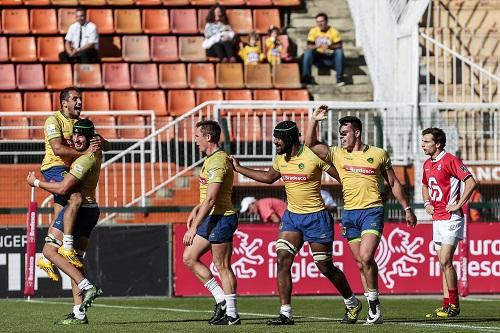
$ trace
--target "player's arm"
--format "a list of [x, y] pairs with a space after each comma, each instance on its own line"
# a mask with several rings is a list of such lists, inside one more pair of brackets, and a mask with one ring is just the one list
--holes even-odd
[[84, 152], [79, 152], [72, 148], [63, 144], [63, 140], [65, 140], [61, 137], [57, 137], [49, 140], [49, 143], [55, 155], [60, 156], [58, 157], [69, 159], [73, 159], [81, 156], [85, 154]]
[[461, 197], [457, 203], [452, 205], [447, 205], [446, 210], [448, 212], [453, 212], [458, 210], [468, 201], [474, 190], [477, 185], [477, 184], [475, 180], [471, 175], [464, 180], [465, 185], [463, 193]]
[[317, 156], [324, 160], [328, 156], [329, 150], [328, 145], [321, 143], [317, 140], [317, 123], [327, 118], [326, 113], [328, 112], [328, 108], [326, 105], [322, 105], [315, 109], [309, 122], [308, 126], [304, 140], [305, 145], [309, 147]]
[[272, 167], [266, 171], [262, 170], [257, 170], [242, 166], [240, 164], [239, 160], [234, 157], [235, 156], [230, 156], [231, 162], [232, 160], [233, 169], [237, 172], [247, 177], [262, 183], [272, 184], [281, 177], [281, 174]]
[[37, 179], [34, 172], [29, 172], [27, 177], [27, 181], [30, 186], [35, 187], [39, 187], [51, 193], [60, 195], [65, 196], [71, 193], [77, 186], [80, 180], [68, 172], [64, 178], [61, 182], [48, 182], [41, 180]]
[[272, 213], [271, 213], [270, 217], [269, 217], [272, 223], [280, 223], [280, 221], [281, 221], [279, 216], [274, 212]]
[[405, 217], [408, 226], [414, 227], [417, 223], [416, 217], [408, 203], [406, 196], [404, 193], [403, 188], [399, 180], [395, 174], [393, 168], [389, 168], [388, 170], [382, 172], [384, 178], [391, 188], [393, 194], [405, 211]]
[[422, 187], [422, 197], [424, 201], [424, 206], [425, 210], [428, 214], [432, 216], [434, 213], [434, 208], [430, 202], [430, 199], [429, 190], [428, 186], [423, 184]]
[[97, 134], [91, 139], [90, 144], [96, 150], [109, 151], [110, 149], [110, 143], [99, 134]]
[[326, 172], [328, 174], [338, 182], [341, 183], [339, 174], [337, 170], [334, 166], [330, 166]]

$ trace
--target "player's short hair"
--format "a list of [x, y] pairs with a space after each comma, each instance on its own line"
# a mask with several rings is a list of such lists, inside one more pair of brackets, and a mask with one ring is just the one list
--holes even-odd
[[285, 120], [277, 124], [273, 132], [273, 136], [284, 141], [285, 145], [285, 149], [289, 149], [294, 145], [300, 144], [299, 137], [300, 137], [300, 133], [297, 126], [295, 122], [289, 120]]
[[326, 13], [322, 12], [318, 13], [315, 17], [315, 19], [316, 19], [320, 17], [323, 17], [324, 18], [326, 23], [328, 22], [328, 17]]
[[210, 134], [211, 138], [210, 142], [218, 143], [220, 139], [221, 132], [221, 128], [219, 124], [215, 121], [211, 120], [205, 120], [197, 123], [196, 125], [197, 129], [199, 127], [204, 137]]
[[354, 130], [360, 130], [358, 131], [362, 132], [362, 124], [361, 120], [357, 117], [353, 116], [347, 116], [340, 118], [339, 121], [340, 126], [345, 126], [343, 125], [351, 124], [351, 125]]
[[445, 132], [441, 129], [439, 128], [435, 128], [431, 127], [431, 128], [424, 129], [422, 132], [422, 135], [431, 134], [432, 134], [433, 138], [433, 141], [440, 144], [440, 148], [444, 148], [446, 145], [446, 136]]
[[68, 99], [69, 96], [71, 91], [76, 91], [79, 95], [80, 93], [80, 92], [78, 88], [74, 87], [65, 87], [60, 93], [59, 98], [61, 106], [62, 106], [62, 102]]
[[84, 7], [80, 6], [75, 9], [75, 13], [80, 11], [81, 12], [85, 12], [86, 14], [87, 9]]

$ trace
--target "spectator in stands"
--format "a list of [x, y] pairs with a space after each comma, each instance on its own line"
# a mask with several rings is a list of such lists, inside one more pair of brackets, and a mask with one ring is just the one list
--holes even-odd
[[267, 223], [280, 223], [282, 217], [287, 207], [286, 202], [276, 198], [263, 198], [258, 200], [253, 197], [245, 197], [241, 202], [241, 206], [240, 213], [248, 212], [252, 214], [258, 214], [262, 222]]
[[282, 46], [278, 38], [280, 34], [279, 28], [272, 26], [269, 27], [268, 34], [269, 35], [266, 39], [265, 42], [267, 53], [266, 55], [268, 63], [273, 65], [281, 63], [281, 56]]
[[87, 20], [86, 9], [81, 7], [77, 7], [75, 15], [76, 17], [76, 22], [70, 25], [67, 33], [65, 37], [65, 50], [59, 54], [60, 63], [97, 63], [99, 59], [97, 51], [98, 47], [98, 41], [99, 37], [97, 28], [95, 24]]
[[251, 65], [260, 63], [264, 60], [265, 56], [262, 52], [260, 46], [258, 45], [259, 35], [255, 32], [249, 33], [249, 39], [248, 44], [245, 45], [242, 41], [240, 44], [240, 49], [238, 54], [242, 59], [245, 65]]
[[316, 15], [316, 27], [310, 29], [307, 39], [307, 48], [303, 55], [302, 66], [302, 79], [304, 84], [314, 84], [311, 72], [313, 64], [321, 67], [325, 67], [336, 70], [337, 86], [342, 86], [346, 84], [343, 79], [344, 65], [344, 52], [342, 46], [342, 40], [339, 33], [335, 28], [328, 25], [328, 16], [324, 13], [320, 13]]
[[324, 202], [326, 210], [330, 212], [330, 214], [334, 215], [337, 211], [337, 204], [335, 200], [334, 200], [332, 196], [329, 192], [325, 190], [321, 190], [320, 192]]
[[228, 23], [228, 19], [223, 6], [215, 5], [208, 11], [204, 33], [205, 40], [204, 40], [202, 45], [206, 52], [207, 56], [212, 57], [218, 57], [221, 62], [236, 62], [236, 59], [234, 55], [234, 44], [233, 42], [235, 34], [231, 27]]
[[[476, 208], [470, 208], [469, 213], [471, 222], [476, 222], [481, 221], [482, 217], [481, 214], [481, 210]], [[476, 186], [469, 199], [469, 203], [481, 203], [482, 201], [482, 197], [477, 186]]]

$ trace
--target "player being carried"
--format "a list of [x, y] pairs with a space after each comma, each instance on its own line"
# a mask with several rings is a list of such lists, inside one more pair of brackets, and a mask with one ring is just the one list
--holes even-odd
[[314, 110], [308, 129], [305, 142], [318, 157], [332, 164], [338, 171], [342, 188], [344, 203], [344, 208], [342, 216], [342, 229], [343, 237], [347, 238], [350, 248], [360, 270], [361, 279], [369, 305], [366, 324], [383, 323], [380, 307], [378, 285], [378, 266], [374, 259], [379, 242], [383, 232], [384, 207], [380, 188], [383, 186], [383, 179], [388, 183], [395, 197], [404, 208], [406, 221], [409, 226], [416, 226], [416, 218], [406, 198], [401, 185], [393, 170], [388, 153], [383, 149], [371, 146], [362, 142], [362, 123], [357, 117], [351, 116], [342, 117], [339, 121], [340, 125], [339, 132], [341, 147], [330, 147], [317, 141], [316, 128], [318, 122], [326, 119], [327, 106], [323, 105]]
[[[69, 171], [60, 182], [51, 182], [38, 180], [33, 172], [29, 172], [27, 180], [30, 186], [39, 187], [49, 192], [64, 196], [78, 189], [82, 196], [82, 204], [77, 213], [74, 233], [76, 250], [83, 256], [86, 249], [90, 235], [98, 220], [100, 212], [95, 198], [95, 194], [100, 172], [102, 156], [101, 150], [94, 152], [88, 152], [74, 160]], [[58, 250], [62, 245], [64, 225], [66, 216], [65, 212], [67, 205], [60, 212], [49, 228], [43, 251], [44, 256], [70, 277], [72, 281], [72, 288], [74, 303], [73, 311], [62, 320], [56, 322], [55, 324], [88, 324], [86, 310], [92, 303], [94, 299], [102, 294], [102, 290], [90, 283], [83, 273], [83, 267], [76, 268], [62, 256]], [[77, 152], [86, 152], [95, 133], [93, 122], [87, 119], [80, 119], [74, 123], [72, 141]]]
[[[443, 274], [443, 301], [442, 306], [434, 311], [435, 316], [442, 318], [455, 317], [460, 313], [457, 283], [457, 274], [453, 264], [453, 256], [458, 243], [464, 236], [464, 214], [462, 210], [464, 204], [468, 201], [476, 186], [476, 182], [469, 171], [457, 157], [444, 150], [446, 143], [446, 136], [443, 130], [438, 128], [428, 128], [422, 131], [422, 141], [421, 145], [424, 152], [430, 158], [423, 164], [422, 188], [425, 210], [433, 218], [433, 240], [439, 260]], [[466, 184], [462, 188], [462, 183]]]
[[278, 318], [267, 321], [267, 325], [294, 325], [292, 314], [291, 299], [292, 288], [291, 269], [295, 255], [299, 252], [305, 241], [309, 242], [315, 263], [318, 268], [325, 277], [329, 279], [342, 296], [346, 307], [345, 315], [341, 322], [351, 324], [355, 323], [362, 308], [361, 302], [355, 297], [343, 272], [333, 265], [332, 258], [333, 226], [334, 222], [330, 214], [326, 211], [320, 192], [322, 171], [325, 171], [334, 177], [338, 177], [335, 168], [320, 159], [305, 145], [300, 144], [299, 133], [296, 123], [292, 121], [283, 121], [274, 128], [274, 142], [277, 154], [271, 167], [266, 171], [256, 170], [241, 166], [238, 160], [232, 156], [233, 166], [236, 171], [250, 178], [263, 183], [272, 184], [280, 178], [284, 181], [288, 202], [288, 206], [281, 220], [278, 239], [276, 243], [277, 259], [277, 283], [281, 306]]

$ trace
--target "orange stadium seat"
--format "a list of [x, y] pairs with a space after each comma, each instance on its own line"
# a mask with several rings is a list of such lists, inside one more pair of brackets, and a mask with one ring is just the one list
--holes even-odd
[[57, 18], [55, 9], [32, 9], [30, 12], [30, 25], [32, 34], [57, 34]]
[[206, 53], [202, 46], [203, 41], [203, 37], [199, 36], [179, 36], [179, 57], [181, 61], [190, 62], [201, 62], [206, 61], [207, 57], [206, 58]]
[[257, 9], [253, 10], [253, 24], [254, 28], [258, 33], [263, 34], [267, 33], [268, 30], [271, 25], [280, 28], [281, 26], [279, 10], [275, 8], [271, 9]]
[[108, 93], [107, 91], [84, 91], [82, 94], [82, 109], [85, 111], [106, 111], [110, 110], [110, 106], [109, 102]]
[[174, 36], [151, 36], [151, 59], [156, 62], [171, 62], [179, 60], [177, 48], [177, 38]]
[[28, 117], [19, 116], [17, 117], [2, 117], [1, 123], [2, 127], [23, 127], [21, 128], [3, 129], [3, 140], [30, 140], [30, 134]]
[[163, 5], [168, 6], [184, 6], [189, 5], [189, 0], [162, 0], [163, 4]]
[[93, 115], [89, 112], [89, 117], [95, 125], [96, 132], [104, 138], [108, 140], [113, 139], [118, 139], [116, 128], [116, 117], [112, 116], [102, 115]]
[[122, 62], [122, 45], [120, 36], [100, 36], [99, 39], [99, 51], [98, 49], [99, 56], [102, 62]]
[[25, 92], [23, 98], [24, 96], [23, 111], [52, 111], [51, 97], [49, 92]]
[[298, 63], [282, 63], [273, 66], [273, 84], [275, 88], [285, 89], [298, 88], [302, 87], [300, 80], [300, 74], [299, 67]]
[[187, 88], [188, 84], [187, 83], [187, 78], [185, 66], [183, 63], [174, 63], [172, 64], [160, 64], [159, 70], [160, 82], [160, 87], [164, 89], [172, 89]]
[[[78, 0], [51, 0], [51, 4], [55, 6], [77, 6], [78, 4]], [[81, 2], [80, 0], [80, 4], [83, 5]]]
[[245, 0], [219, 0], [218, 3], [223, 6], [241, 6], [245, 5]]
[[171, 32], [175, 34], [195, 34], [198, 32], [197, 27], [197, 17], [195, 9], [171, 9], [170, 14]]
[[7, 38], [4, 36], [0, 36], [0, 62], [5, 62], [9, 61], [8, 46], [7, 42]]
[[275, 6], [298, 6], [301, 4], [301, 0], [273, 0], [274, 7]]
[[157, 116], [167, 116], [167, 110], [165, 92], [162, 90], [155, 90], [151, 91], [139, 91], [138, 96], [138, 110], [153, 110]]
[[142, 33], [141, 18], [141, 14], [139, 9], [117, 9], [114, 11], [115, 27], [115, 31], [118, 33], [124, 33], [135, 34]]
[[145, 120], [144, 116], [136, 115], [129, 116], [118, 116], [117, 122], [119, 127], [130, 126], [130, 128], [118, 128], [120, 138], [125, 139], [142, 139], [147, 136], [148, 133], [145, 127]]
[[196, 91], [196, 104], [199, 105], [206, 101], [215, 100], [223, 101], [224, 99], [224, 95], [222, 90], [200, 90]]
[[[58, 29], [59, 33], [63, 34], [67, 33], [68, 29], [71, 24], [75, 22], [75, 8], [59, 8], [58, 11]], [[100, 29], [98, 33], [101, 33]]]
[[106, 5], [106, 1], [104, 0], [79, 0], [79, 4], [85, 6], [104, 6]]
[[168, 90], [168, 106], [169, 114], [173, 116], [181, 116], [195, 107], [195, 95], [193, 90]]
[[[34, 139], [43, 140], [44, 138], [44, 125], [47, 118], [46, 114], [43, 116], [39, 116], [29, 117], [31, 118], [31, 122], [32, 130], [31, 137]], [[32, 128], [35, 127], [37, 128]]]
[[242, 64], [236, 63], [218, 63], [216, 67], [216, 77], [217, 87], [225, 89], [237, 89], [244, 88], [244, 84]]
[[195, 89], [212, 89], [216, 87], [215, 80], [214, 67], [212, 63], [188, 63], [188, 83], [190, 88]]
[[9, 37], [9, 56], [11, 61], [16, 62], [33, 62], [37, 61], [36, 52], [36, 48], [35, 37]]
[[104, 63], [103, 66], [103, 81], [105, 89], [110, 89], [125, 90], [130, 89], [130, 78], [129, 71], [127, 63]]
[[249, 6], [271, 6], [272, 4], [272, 0], [246, 0], [246, 5]]
[[113, 6], [129, 6], [134, 4], [134, 0], [107, 0], [107, 4]]
[[61, 109], [60, 98], [60, 92], [53, 92], [51, 93], [52, 107], [54, 111], [56, 111]]
[[253, 31], [252, 20], [252, 13], [250, 9], [228, 9], [226, 12], [228, 17], [229, 23], [234, 31], [238, 34], [247, 34]]
[[245, 84], [246, 88], [272, 88], [271, 70], [270, 65], [266, 63], [261, 64], [247, 65], [244, 66]]
[[23, 1], [24, 5], [31, 6], [46, 6], [50, 5], [50, 1], [48, 0], [25, 0]]
[[158, 89], [159, 87], [158, 76], [157, 65], [153, 63], [146, 64], [131, 64], [131, 85], [133, 89]]
[[138, 109], [137, 93], [134, 91], [112, 91], [110, 94], [110, 109], [116, 111], [131, 110], [133, 111]]
[[59, 62], [59, 53], [64, 51], [64, 41], [63, 37], [38, 37], [37, 42], [37, 56], [39, 61], [44, 62]]
[[161, 0], [135, 0], [135, 4], [139, 6], [154, 6], [161, 5]]
[[103, 86], [102, 81], [101, 72], [101, 68], [99, 64], [74, 64], [74, 83], [76, 87], [81, 88], [100, 88]]
[[[171, 116], [157, 116], [156, 119], [155, 125], [156, 129], [159, 129], [172, 122], [175, 119]], [[174, 138], [174, 134], [171, 128], [168, 130], [161, 133], [161, 137], [162, 141], [170, 140]]]
[[[225, 93], [225, 99], [228, 100], [234, 100], [247, 101], [245, 100], [251, 101], [252, 99], [252, 94], [251, 90], [226, 90]], [[226, 115], [227, 113], [231, 113], [233, 114], [239, 112], [244, 112], [249, 110], [247, 109], [223, 109], [222, 111], [222, 115]]]
[[20, 64], [16, 66], [16, 81], [18, 89], [23, 90], [41, 90], [45, 89], [43, 68], [43, 64]]
[[1, 17], [2, 29], [3, 34], [29, 34], [30, 32], [28, 16], [28, 9], [3, 9]]
[[206, 20], [209, 10], [208, 8], [201, 8], [203, 9], [198, 9], [197, 15], [198, 21], [198, 29], [200, 33], [204, 33], [205, 26], [206, 24]]
[[15, 72], [13, 64], [0, 64], [0, 90], [15, 90], [16, 88]]
[[[257, 89], [259, 90], [254, 90], [254, 100], [277, 101], [281, 100], [280, 95], [280, 91], [276, 89]], [[271, 109], [259, 109], [255, 112], [271, 114], [273, 110]], [[282, 109], [277, 109], [277, 113], [280, 114], [283, 112]]]
[[217, 2], [217, 0], [189, 0], [190, 4], [194, 6], [212, 6], [216, 4]]
[[73, 77], [72, 68], [70, 64], [47, 64], [45, 67], [45, 76], [46, 88], [50, 90], [59, 90], [69, 86], [73, 86]]
[[114, 33], [113, 12], [111, 9], [98, 9], [92, 8], [87, 11], [89, 21], [93, 22], [97, 26], [99, 34], [109, 34]]
[[123, 55], [123, 59], [128, 62], [145, 62], [150, 61], [149, 48], [149, 38], [145, 34], [140, 36], [124, 36], [122, 43], [123, 47], [122, 51]]
[[15, 112], [20, 112], [23, 110], [22, 103], [21, 93], [19, 92], [11, 92], [7, 93], [3, 92], [5, 93], [0, 93], [0, 112], [2, 111]]
[[144, 9], [142, 12], [142, 19], [143, 29], [144, 33], [149, 34], [166, 34], [170, 33], [170, 27], [168, 10], [164, 9]]
[[0, 6], [19, 6], [23, 4], [22, 0], [0, 0]]
[[[307, 89], [287, 89], [281, 91], [281, 99], [285, 101], [309, 101], [309, 93]], [[285, 109], [282, 111], [286, 113], [291, 112], [299, 112], [307, 114], [309, 110], [305, 109]]]

